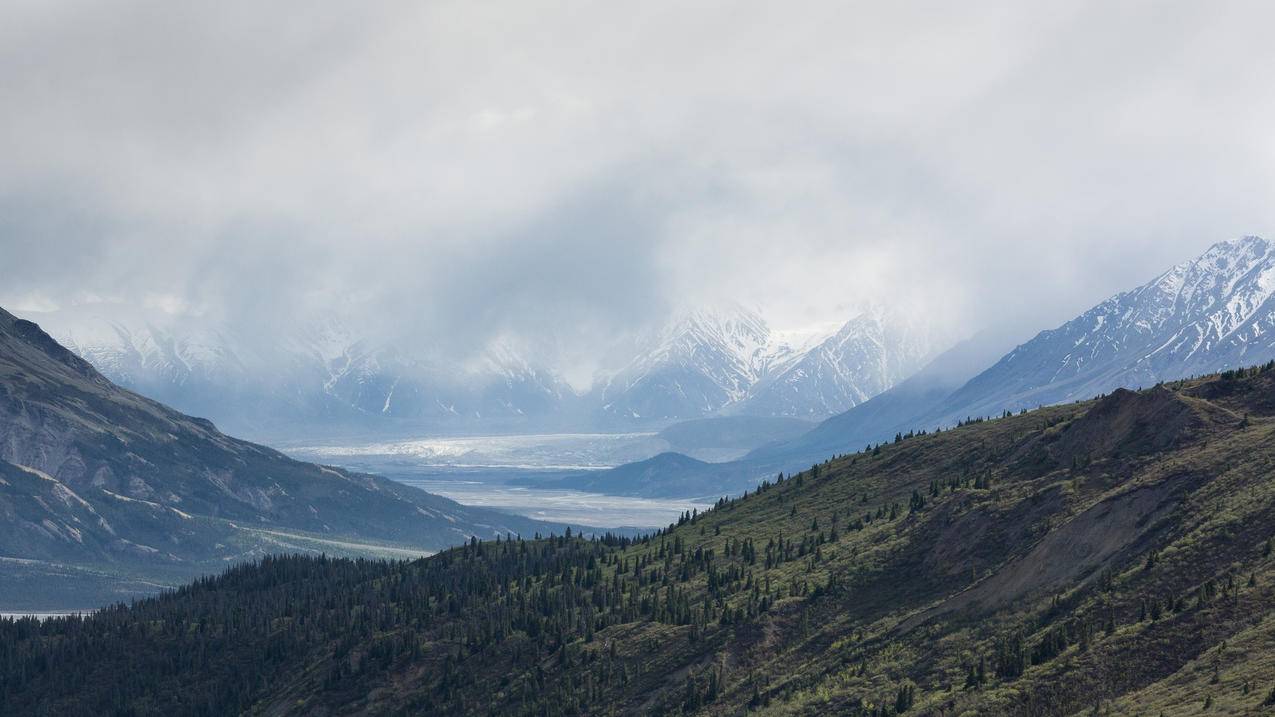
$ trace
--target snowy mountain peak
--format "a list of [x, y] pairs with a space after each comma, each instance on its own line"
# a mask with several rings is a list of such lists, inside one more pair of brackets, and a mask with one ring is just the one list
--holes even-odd
[[1198, 257], [1176, 265], [1143, 286], [1116, 295], [1056, 329], [1046, 331], [1003, 357], [998, 363], [972, 380], [949, 400], [952, 410], [977, 415], [1089, 397], [1121, 387], [1149, 386], [1162, 381], [1275, 359], [1275, 247], [1262, 237], [1250, 236], [1215, 244]]
[[604, 419], [606, 423], [694, 418], [725, 411], [771, 416], [821, 417], [840, 412], [889, 387], [919, 366], [916, 357], [928, 354], [929, 342], [903, 318], [873, 307], [845, 324], [774, 332], [759, 312], [734, 302], [684, 308], [642, 339], [621, 369], [582, 395], [537, 357], [554, 353], [552, 343], [542, 346], [517, 337], [496, 337], [463, 360], [452, 360], [422, 341], [395, 342], [367, 332], [349, 318], [329, 314], [266, 337], [204, 317], [177, 316], [103, 305], [32, 317], [114, 381], [245, 434], [263, 436], [276, 427], [306, 431], [331, 426], [374, 427], [383, 419], [491, 426], [504, 419], [512, 422]]
[[893, 385], [919, 367], [932, 352], [928, 334], [880, 307], [871, 307], [841, 326], [793, 332], [772, 332], [760, 315], [735, 305], [726, 307], [677, 313], [649, 348], [603, 386], [603, 411], [632, 418], [690, 418], [716, 412], [777, 416], [825, 417], [843, 411]]
[[1247, 338], [1233, 334], [1257, 321], [1253, 328], [1261, 334], [1263, 309], [1275, 295], [1275, 249], [1263, 238], [1251, 236], [1231, 241], [1217, 243], [1197, 258], [1180, 263], [1142, 287], [1115, 296], [1058, 330], [1076, 335], [1076, 340], [1101, 353], [1114, 351], [1139, 340], [1164, 334], [1161, 341], [1137, 360], [1154, 363], [1156, 354], [1176, 354], [1176, 360], [1188, 361], [1200, 351], [1211, 354], [1218, 344], [1233, 340], [1246, 345]]
[[917, 317], [902, 315], [880, 307], [871, 307], [846, 322], [830, 336], [795, 355], [771, 372], [736, 411], [750, 414], [822, 418], [845, 411], [888, 389], [920, 368], [933, 355], [935, 346], [934, 335]]
[[769, 342], [770, 330], [764, 319], [756, 312], [734, 303], [680, 310], [661, 332], [652, 350], [637, 360], [659, 360], [685, 358], [697, 351], [709, 350], [720, 351], [729, 357], [734, 364], [746, 373]]
[[1160, 302], [1169, 310], [1155, 314], [1167, 320], [1190, 317], [1203, 313], [1212, 313], [1217, 320], [1213, 325], [1216, 335], [1223, 335], [1243, 324], [1246, 319], [1275, 293], [1275, 249], [1264, 239], [1253, 235], [1236, 240], [1217, 243], [1199, 257], [1176, 266], [1140, 291], [1151, 291], [1171, 301]]
[[678, 310], [663, 328], [641, 342], [638, 355], [600, 386], [601, 409], [604, 413], [628, 419], [657, 419], [700, 416], [744, 398], [764, 368], [770, 332], [766, 322], [756, 313], [736, 304]]

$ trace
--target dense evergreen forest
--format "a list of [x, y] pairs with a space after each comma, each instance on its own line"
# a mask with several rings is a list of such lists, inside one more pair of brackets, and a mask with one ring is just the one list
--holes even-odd
[[952, 430], [912, 433], [765, 483], [645, 538], [558, 536], [482, 540], [410, 563], [291, 556], [270, 557], [157, 597], [80, 618], [0, 620], [0, 713], [37, 715], [410, 714], [550, 715], [673, 714], [1023, 715], [1256, 713], [1275, 706], [1275, 369], [1268, 365], [994, 419], [973, 419]]

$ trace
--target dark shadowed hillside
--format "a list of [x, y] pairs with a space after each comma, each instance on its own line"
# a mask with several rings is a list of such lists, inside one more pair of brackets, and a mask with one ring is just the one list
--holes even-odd
[[1258, 714], [1274, 689], [1275, 511], [1275, 366], [1139, 391], [1120, 391], [1093, 401], [975, 423], [834, 460], [640, 540], [563, 538], [478, 542], [414, 562], [366, 562], [298, 557], [269, 559], [163, 596], [82, 619], [0, 622], [0, 709], [22, 714], [739, 714], [960, 715], [1199, 714], [1206, 702], [1216, 714]]
[[614, 495], [631, 495], [647, 497], [678, 496], [709, 497], [736, 491], [736, 485], [748, 485], [732, 479], [730, 468], [733, 464], [718, 464], [701, 461], [679, 453], [666, 452], [647, 459], [600, 471], [584, 473], [545, 484], [541, 487], [561, 487]]
[[661, 430], [657, 435], [669, 444], [670, 450], [707, 461], [729, 460], [743, 455], [757, 446], [776, 441], [796, 438], [815, 426], [810, 422], [793, 418], [738, 415], [696, 419], [673, 424]]

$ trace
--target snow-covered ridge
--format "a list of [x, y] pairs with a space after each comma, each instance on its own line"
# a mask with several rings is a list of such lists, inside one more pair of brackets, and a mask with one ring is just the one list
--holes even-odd
[[359, 423], [373, 417], [433, 420], [455, 419], [514, 418], [553, 411], [571, 390], [554, 372], [538, 365], [499, 341], [467, 362], [451, 361], [427, 351], [411, 350], [361, 334], [354, 323], [325, 317], [313, 322], [300, 322], [290, 332], [264, 338], [199, 317], [169, 315], [117, 304], [98, 304], [28, 315], [70, 349], [87, 360], [114, 381], [192, 414], [210, 417], [251, 435], [258, 427], [237, 422], [247, 416], [263, 424]]
[[1056, 329], [1043, 332], [1010, 353], [953, 395], [948, 410], [977, 415], [1089, 397], [1121, 387], [1149, 386], [1162, 381], [1268, 361], [1275, 357], [1275, 245], [1261, 237], [1250, 236], [1215, 244], [1199, 257], [1180, 263], [1139, 288], [1117, 294]]
[[1271, 331], [1275, 317], [1275, 248], [1265, 239], [1253, 236], [1216, 244], [1198, 258], [1180, 263], [1142, 287], [1116, 295], [1053, 332], [1045, 332], [1041, 337], [1069, 342], [1074, 349], [1062, 357], [1056, 368], [1055, 377], [1074, 375], [1091, 363], [1118, 357], [1129, 350], [1135, 353], [1123, 357], [1131, 369], [1154, 372], [1157, 366], [1190, 365], [1198, 359], [1210, 364], [1225, 355], [1240, 358], [1250, 345], [1262, 346], [1262, 337], [1275, 338]]
[[716, 412], [755, 415], [821, 418], [843, 411], [885, 390], [918, 369], [934, 352], [931, 332], [879, 307], [870, 308], [839, 327], [817, 332], [773, 332], [758, 314], [733, 303], [710, 310], [697, 309], [680, 314], [656, 335], [630, 364], [607, 380], [602, 389], [602, 411], [632, 418], [690, 418]]
[[571, 387], [554, 368], [536, 360], [537, 351], [510, 337], [496, 337], [478, 352], [459, 361], [431, 349], [428, 340], [399, 343], [371, 337], [355, 322], [328, 315], [267, 337], [207, 319], [106, 303], [30, 315], [56, 338], [115, 381], [192, 414], [209, 417], [226, 428], [249, 435], [270, 435], [271, 426], [361, 425], [385, 419], [467, 424], [466, 430], [483, 430], [497, 420], [537, 430], [536, 424], [625, 431], [625, 424], [659, 422], [724, 413], [819, 418], [845, 410], [907, 377], [932, 351], [928, 333], [881, 309], [867, 310], [843, 325], [774, 332], [757, 311], [730, 303], [679, 310], [662, 327], [641, 338], [631, 358], [582, 394]]

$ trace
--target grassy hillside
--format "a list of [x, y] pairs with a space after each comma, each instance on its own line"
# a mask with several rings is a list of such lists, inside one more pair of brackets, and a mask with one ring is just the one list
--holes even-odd
[[165, 596], [80, 619], [0, 623], [0, 712], [30, 714], [604, 714], [1115, 715], [1259, 714], [1275, 687], [1275, 554], [1275, 370], [1268, 366], [962, 426], [835, 459], [639, 541], [566, 538], [475, 543], [414, 562], [361, 562], [303, 557], [270, 559]]

